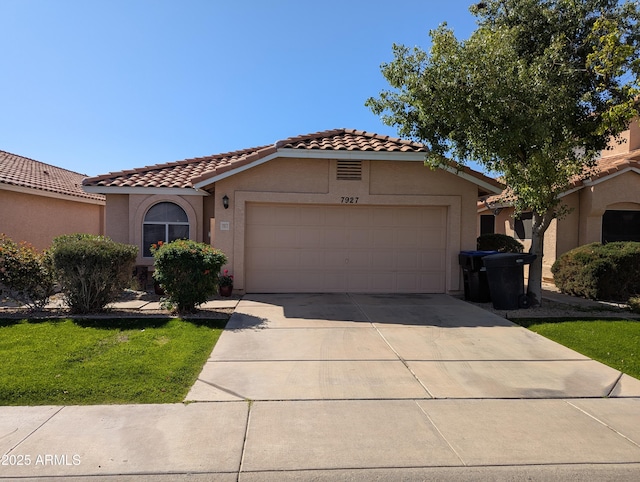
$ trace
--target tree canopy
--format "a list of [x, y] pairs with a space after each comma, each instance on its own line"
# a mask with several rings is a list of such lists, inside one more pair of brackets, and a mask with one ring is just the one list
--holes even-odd
[[397, 127], [399, 135], [421, 141], [430, 148], [426, 161], [434, 166], [446, 163], [450, 157], [460, 163], [474, 161], [501, 175], [514, 194], [516, 210], [531, 210], [534, 215], [534, 238], [532, 252], [539, 255], [539, 280], [533, 267], [534, 287], [541, 284], [542, 237], [551, 220], [561, 212], [559, 196], [576, 176], [585, 176], [612, 137], [617, 137], [639, 113], [640, 35], [638, 24], [640, 13], [637, 2], [610, 0], [487, 0], [472, 6], [470, 10], [477, 18], [478, 27], [467, 40], [458, 40], [445, 23], [431, 33], [430, 51], [393, 44], [393, 60], [380, 67], [391, 88], [367, 100], [367, 106], [387, 124]]

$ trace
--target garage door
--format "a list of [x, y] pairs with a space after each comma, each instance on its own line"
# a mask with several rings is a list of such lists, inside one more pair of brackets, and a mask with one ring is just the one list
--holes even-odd
[[414, 207], [247, 204], [245, 246], [246, 292], [358, 292], [443, 293], [445, 288], [446, 232], [446, 207]]

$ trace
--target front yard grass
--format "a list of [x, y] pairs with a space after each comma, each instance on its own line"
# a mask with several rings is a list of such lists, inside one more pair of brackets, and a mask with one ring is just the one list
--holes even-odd
[[636, 378], [640, 379], [640, 321], [635, 320], [581, 319], [515, 319], [514, 322], [580, 353]]
[[63, 319], [37, 320], [8, 320], [0, 320], [0, 405], [68, 405], [134, 403], [171, 403], [182, 402], [201, 371], [227, 320], [136, 319], [81, 320]]

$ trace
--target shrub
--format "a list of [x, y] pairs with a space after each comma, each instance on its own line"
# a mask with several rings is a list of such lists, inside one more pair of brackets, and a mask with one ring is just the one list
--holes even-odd
[[477, 249], [483, 251], [497, 251], [503, 253], [522, 253], [524, 250], [524, 246], [518, 241], [512, 237], [507, 235], [494, 233], [496, 234], [484, 234], [477, 238]]
[[628, 303], [630, 310], [635, 313], [640, 313], [640, 296], [634, 296], [630, 298], [629, 297]]
[[84, 234], [73, 234], [55, 238], [51, 250], [52, 260], [57, 277], [66, 301], [73, 313], [85, 313], [103, 311], [107, 304], [116, 300], [124, 288], [130, 287], [132, 280], [132, 274], [138, 250], [135, 246], [118, 243], [106, 237]]
[[34, 311], [44, 308], [54, 291], [54, 277], [49, 255], [45, 252], [40, 253], [32, 246], [25, 242], [18, 244], [0, 233], [0, 294], [4, 293], [7, 297], [27, 306]]
[[166, 294], [167, 301], [176, 308], [179, 313], [191, 313], [195, 311], [196, 306], [204, 302], [216, 292], [220, 268], [227, 262], [226, 256], [220, 251], [204, 243], [199, 243], [189, 240], [177, 240], [170, 243], [154, 245], [152, 251], [154, 258], [154, 279], [160, 283]]
[[564, 293], [593, 299], [625, 301], [640, 292], [640, 242], [614, 242], [609, 244], [594, 243], [578, 247], [564, 254], [556, 260], [552, 268], [555, 284]]

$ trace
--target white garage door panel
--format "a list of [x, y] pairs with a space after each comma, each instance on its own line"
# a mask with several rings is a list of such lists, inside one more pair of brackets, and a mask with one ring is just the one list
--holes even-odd
[[445, 292], [446, 230], [446, 207], [327, 206], [247, 204], [245, 241], [246, 292]]

